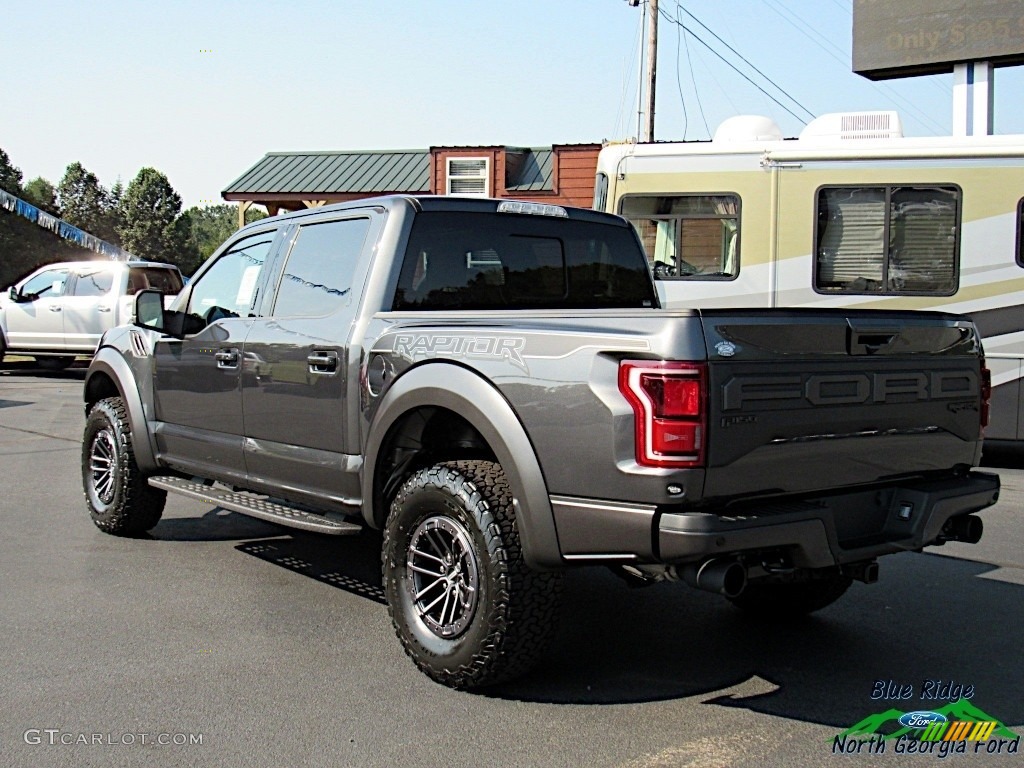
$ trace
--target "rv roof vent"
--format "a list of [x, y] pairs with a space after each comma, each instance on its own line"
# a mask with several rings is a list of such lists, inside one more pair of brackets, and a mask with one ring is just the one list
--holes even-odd
[[831, 113], [820, 116], [807, 125], [800, 135], [800, 140], [818, 140], [827, 139], [844, 141], [848, 140], [902, 138], [903, 134], [901, 122], [897, 112], [893, 111], [878, 111], [873, 112]]
[[713, 137], [713, 142], [740, 142], [781, 141], [783, 136], [778, 126], [771, 118], [754, 115], [739, 115], [727, 119], [720, 124]]

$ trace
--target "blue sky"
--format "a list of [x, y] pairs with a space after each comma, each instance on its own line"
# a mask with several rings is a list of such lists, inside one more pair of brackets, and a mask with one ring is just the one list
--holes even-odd
[[[108, 187], [120, 178], [125, 184], [144, 166], [164, 171], [188, 206], [220, 202], [219, 192], [269, 151], [426, 148], [432, 145], [502, 144], [534, 146], [619, 139], [635, 135], [641, 11], [622, 0], [327, 0], [169, 2], [36, 0], [32, 3], [6, 2], [0, 14], [0, 46], [6, 65], [0, 84], [0, 145], [28, 180], [39, 175], [57, 184], [69, 162], [80, 161]], [[814, 114], [865, 109], [897, 109], [908, 135], [948, 134], [951, 129], [951, 74], [874, 84], [850, 72], [851, 0], [694, 0], [680, 4]], [[722, 120], [736, 114], [768, 114], [789, 135], [798, 134], [802, 124], [735, 73], [696, 39], [663, 20], [660, 31], [656, 135], [658, 139], [707, 138]], [[1024, 133], [1021, 67], [996, 71], [995, 125], [997, 133]], [[686, 24], [799, 116], [807, 116], [678, 9], [675, 0], [660, 0], [663, 9]]]

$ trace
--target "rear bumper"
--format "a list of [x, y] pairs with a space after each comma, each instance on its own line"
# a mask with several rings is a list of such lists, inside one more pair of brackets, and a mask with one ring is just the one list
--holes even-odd
[[917, 550], [940, 541], [942, 529], [950, 519], [984, 509], [998, 501], [1000, 482], [998, 475], [976, 471], [959, 478], [915, 481], [893, 486], [828, 495], [792, 502], [736, 507], [710, 512], [672, 511], [649, 506], [552, 497], [563, 555], [567, 561], [598, 561], [682, 563], [701, 561], [708, 558], [765, 551], [784, 552], [796, 568], [820, 568], [861, 561], [896, 552]]

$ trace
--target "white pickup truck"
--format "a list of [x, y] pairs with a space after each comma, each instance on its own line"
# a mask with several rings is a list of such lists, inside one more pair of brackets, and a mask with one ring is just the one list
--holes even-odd
[[92, 356], [103, 333], [113, 327], [131, 321], [134, 309], [134, 293], [147, 289], [155, 289], [168, 294], [176, 294], [182, 289], [183, 280], [177, 267], [170, 264], [142, 261], [117, 262], [93, 260], [50, 264], [39, 268], [0, 295], [0, 363], [6, 352], [34, 356], [41, 367], [53, 370], [67, 368], [79, 354]]

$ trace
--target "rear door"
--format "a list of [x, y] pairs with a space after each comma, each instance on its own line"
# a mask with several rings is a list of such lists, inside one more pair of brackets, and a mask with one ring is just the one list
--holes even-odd
[[956, 316], [934, 313], [775, 310], [771, 314], [724, 310], [720, 313], [702, 312], [709, 353], [709, 413], [705, 497], [803, 491], [869, 483], [918, 471], [943, 470], [974, 463], [979, 444], [982, 379], [978, 339], [972, 323]]
[[290, 489], [322, 499], [332, 499], [342, 507], [359, 496], [358, 476], [347, 460], [347, 398], [350, 385], [350, 360], [359, 361], [359, 351], [348, 348], [365, 270], [364, 243], [373, 242], [383, 217], [364, 211], [301, 223], [286, 245], [274, 277], [277, 289], [269, 292], [263, 315], [253, 320], [243, 348], [242, 399], [246, 440], [245, 457], [251, 483]]
[[77, 269], [65, 292], [63, 303], [63, 331], [65, 348], [91, 354], [96, 349], [101, 335], [116, 324], [118, 314], [116, 304], [120, 291], [119, 279], [123, 274], [123, 267], [110, 263], [98, 262], [94, 265], [90, 265]]

